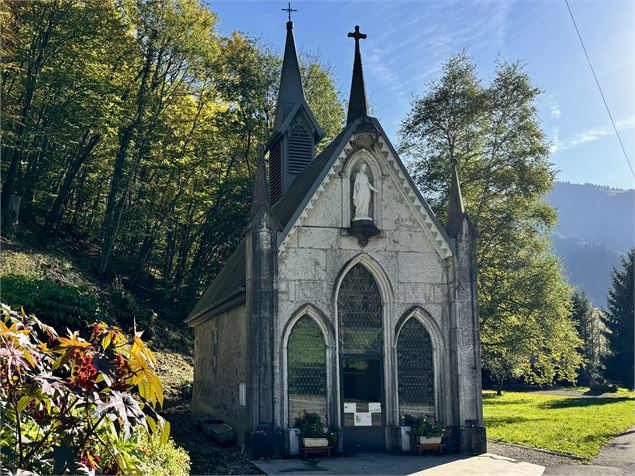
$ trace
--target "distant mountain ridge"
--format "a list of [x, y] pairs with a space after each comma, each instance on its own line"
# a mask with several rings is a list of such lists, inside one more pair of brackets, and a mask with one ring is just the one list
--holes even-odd
[[553, 191], [548, 195], [547, 200], [558, 212], [558, 221], [553, 234], [553, 242], [557, 253], [562, 260], [569, 283], [583, 289], [597, 307], [606, 307], [606, 295], [611, 283], [611, 271], [613, 266], [619, 266], [621, 256], [635, 245], [635, 190], [631, 189], [625, 190], [585, 183], [579, 184], [564, 182], [555, 182]]

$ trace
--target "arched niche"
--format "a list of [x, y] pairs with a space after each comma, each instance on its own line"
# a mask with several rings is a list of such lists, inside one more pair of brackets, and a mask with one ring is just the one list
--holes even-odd
[[366, 164], [366, 172], [373, 186], [378, 191], [372, 193], [369, 211], [374, 223], [376, 227], [381, 229], [382, 219], [382, 207], [381, 207], [383, 191], [383, 176], [379, 162], [375, 156], [367, 149], [361, 149], [352, 154], [346, 161], [342, 171], [342, 227], [347, 228], [351, 227], [351, 221], [354, 213], [353, 209], [352, 196], [353, 184], [356, 172], [359, 170], [362, 164]]
[[[368, 253], [362, 252], [351, 259], [343, 266], [335, 282], [333, 293], [333, 298], [335, 313], [338, 317], [335, 329], [335, 342], [337, 346], [337, 355], [343, 352], [341, 345], [341, 331], [339, 313], [339, 297], [342, 283], [349, 272], [356, 266], [361, 265], [373, 276], [381, 297], [382, 309], [383, 354], [384, 391], [386, 410], [386, 425], [398, 425], [394, 386], [390, 377], [393, 373], [393, 360], [390, 356], [393, 348], [393, 330], [392, 311], [394, 304], [394, 292], [389, 278], [382, 266]], [[341, 407], [341, 389], [334, 393], [336, 401], [336, 409]], [[336, 382], [340, 381], [340, 369], [338, 364], [336, 368]], [[338, 410], [336, 416], [341, 426], [341, 415]]]
[[287, 323], [284, 330], [281, 353], [283, 366], [284, 407], [283, 422], [289, 428], [294, 426], [295, 419], [304, 411], [318, 413], [326, 425], [331, 424], [332, 406], [331, 391], [333, 384], [332, 366], [333, 334], [331, 327], [323, 313], [309, 303], [298, 309]]
[[395, 341], [397, 388], [397, 399], [399, 415], [410, 414], [417, 416], [427, 415], [441, 418], [440, 400], [442, 381], [441, 362], [442, 354], [445, 348], [441, 332], [436, 322], [426, 311], [419, 307], [415, 307], [402, 316], [398, 322], [395, 334]]

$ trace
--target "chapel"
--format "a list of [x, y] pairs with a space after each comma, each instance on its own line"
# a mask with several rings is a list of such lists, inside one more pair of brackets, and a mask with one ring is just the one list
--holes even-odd
[[360, 42], [367, 37], [357, 28], [347, 35], [354, 40], [354, 62], [346, 126], [317, 156], [315, 151], [324, 134], [305, 99], [293, 34], [293, 22], [286, 23], [286, 40], [274, 127], [268, 142], [262, 146], [249, 222], [242, 241], [185, 321], [195, 331], [192, 411], [225, 421], [234, 431], [246, 454], [252, 458], [280, 458], [299, 453], [299, 442], [295, 419], [305, 412], [320, 414], [325, 428], [336, 434], [339, 452], [398, 452], [409, 449], [403, 415], [425, 416], [449, 428], [444, 440], [446, 451], [481, 454], [487, 450], [483, 423], [476, 257], [477, 232], [464, 210], [456, 162], [451, 166], [447, 223], [441, 225], [413, 182], [378, 120], [368, 115]]

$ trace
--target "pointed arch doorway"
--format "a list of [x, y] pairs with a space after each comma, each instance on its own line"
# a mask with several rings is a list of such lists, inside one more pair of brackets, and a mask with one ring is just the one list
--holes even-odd
[[358, 263], [347, 272], [341, 282], [337, 298], [340, 358], [340, 390], [342, 433], [343, 448], [345, 452], [385, 451], [385, 417], [386, 409], [384, 391], [384, 352], [383, 305], [380, 290], [372, 274], [362, 265]]

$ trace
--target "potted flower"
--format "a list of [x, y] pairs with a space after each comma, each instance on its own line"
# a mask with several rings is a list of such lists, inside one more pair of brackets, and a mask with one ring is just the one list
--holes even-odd
[[321, 417], [316, 413], [309, 413], [304, 411], [302, 415], [295, 419], [295, 427], [299, 429], [301, 441], [304, 448], [322, 448], [330, 445], [323, 427], [323, 423]]
[[440, 444], [445, 433], [445, 427], [438, 423], [431, 423], [427, 417], [422, 417], [417, 423], [412, 430], [419, 444]]

